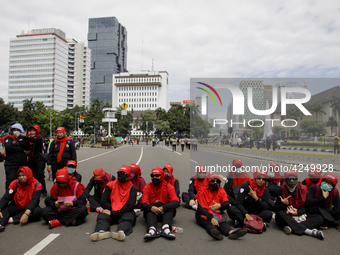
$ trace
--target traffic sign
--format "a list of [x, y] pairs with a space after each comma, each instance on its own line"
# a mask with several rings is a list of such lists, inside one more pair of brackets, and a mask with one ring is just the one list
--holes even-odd
[[113, 118], [106, 118], [102, 119], [102, 122], [117, 122], [117, 119]]
[[127, 109], [128, 107], [128, 105], [124, 102], [121, 106], [123, 110]]

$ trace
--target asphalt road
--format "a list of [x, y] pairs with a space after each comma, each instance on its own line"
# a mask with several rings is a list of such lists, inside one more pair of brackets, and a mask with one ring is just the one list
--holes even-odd
[[[230, 240], [226, 238], [222, 241], [217, 241], [212, 238], [195, 222], [193, 210], [186, 209], [182, 204], [178, 209], [173, 225], [184, 228], [184, 233], [176, 235], [176, 240], [172, 241], [161, 238], [147, 242], [143, 240], [147, 227], [143, 217], [139, 216], [133, 229], [133, 233], [122, 242], [111, 239], [95, 242], [91, 242], [90, 235], [94, 231], [97, 213], [90, 213], [86, 219], [86, 223], [76, 227], [67, 227], [63, 226], [49, 230], [47, 224], [42, 221], [21, 226], [9, 224], [4, 232], [0, 234], [0, 255], [24, 254], [43, 240], [47, 242], [39, 247], [43, 248], [38, 254], [157, 254], [255, 254], [314, 254], [322, 252], [326, 254], [338, 254], [340, 233], [333, 229], [324, 230], [325, 240], [323, 241], [307, 236], [285, 235], [283, 231], [277, 227], [275, 221], [271, 222], [267, 232], [259, 235], [249, 234], [238, 240]], [[82, 175], [85, 187], [92, 176], [93, 169], [101, 167], [106, 171], [115, 175], [123, 164], [139, 163], [146, 182], [150, 182], [150, 171], [157, 166], [162, 167], [169, 163], [174, 167], [174, 176], [180, 180], [181, 191], [187, 191], [190, 177], [194, 174], [195, 165], [229, 165], [236, 156], [220, 152], [205, 149], [199, 146], [197, 152], [186, 150], [182, 153], [177, 146], [177, 152], [171, 152], [171, 147], [165, 147], [161, 145], [156, 147], [146, 146], [124, 146], [114, 149], [81, 148], [78, 152], [78, 170]], [[238, 156], [245, 165], [268, 165], [269, 161], [252, 159]], [[0, 191], [5, 192], [4, 184], [5, 180], [4, 171], [0, 172]], [[307, 174], [304, 172], [298, 175], [301, 181]], [[52, 182], [47, 181], [48, 190], [52, 187]], [[115, 231], [117, 226], [113, 225], [110, 231]], [[44, 206], [42, 198], [39, 205]], [[228, 174], [221, 172], [222, 177]], [[37, 254], [37, 250], [30, 254]], [[50, 240], [46, 240], [47, 236]]]

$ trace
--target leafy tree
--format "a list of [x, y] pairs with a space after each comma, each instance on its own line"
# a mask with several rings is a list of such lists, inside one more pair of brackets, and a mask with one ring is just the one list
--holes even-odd
[[320, 124], [314, 121], [315, 120], [310, 120], [306, 119], [308, 120], [303, 120], [301, 123], [301, 127], [304, 133], [310, 134], [313, 135], [319, 135], [325, 133], [326, 133], [325, 126], [325, 124], [323, 123]]
[[338, 126], [338, 122], [336, 121], [335, 117], [332, 116], [328, 118], [330, 119], [326, 122], [326, 126], [329, 127], [331, 127], [331, 137], [333, 132], [333, 127], [337, 127]]

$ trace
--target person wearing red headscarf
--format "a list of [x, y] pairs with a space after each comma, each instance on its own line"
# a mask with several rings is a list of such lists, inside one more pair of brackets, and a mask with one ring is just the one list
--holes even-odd
[[307, 195], [305, 206], [308, 210], [309, 213], [322, 215], [323, 219], [326, 226], [335, 226], [338, 231], [340, 231], [340, 200], [339, 193], [336, 187], [338, 180], [337, 175], [331, 173], [327, 173], [322, 177], [322, 182], [316, 185], [311, 186]]
[[[102, 212], [102, 208], [100, 204], [101, 199], [105, 188], [108, 183], [112, 181], [116, 180], [116, 176], [106, 173], [102, 168], [98, 168], [93, 171], [93, 176], [90, 180], [88, 184], [84, 193], [85, 197], [89, 200], [90, 206], [90, 211], [99, 213]], [[93, 187], [94, 189], [94, 193], [93, 195], [89, 195]]]
[[[94, 241], [99, 241], [111, 237], [120, 241], [124, 240], [126, 236], [130, 235], [132, 232], [132, 228], [136, 221], [136, 217], [134, 210], [137, 194], [137, 188], [131, 183], [131, 168], [124, 164], [117, 173], [117, 179], [108, 183], [102, 196], [101, 203], [104, 210], [98, 215], [95, 230], [91, 235], [91, 239]], [[110, 232], [110, 226], [114, 224], [118, 224], [116, 232]]]
[[76, 152], [74, 141], [70, 138], [66, 137], [65, 131], [65, 127], [58, 127], [56, 131], [57, 138], [50, 144], [49, 152], [47, 162], [47, 171], [52, 171], [52, 177], [54, 181], [57, 170], [61, 169], [66, 166], [67, 162], [70, 160], [77, 161], [77, 157]]
[[267, 180], [267, 175], [265, 170], [259, 169], [254, 172], [254, 178], [250, 182], [246, 182], [241, 185], [235, 204], [235, 206], [230, 206], [228, 212], [231, 219], [235, 220], [235, 226], [243, 226], [245, 217], [249, 221], [253, 220], [250, 214], [257, 215], [262, 218], [265, 223], [270, 223], [272, 216], [272, 212], [268, 210], [268, 201], [270, 197], [269, 192], [266, 188], [265, 184]]
[[42, 210], [39, 205], [42, 187], [40, 183], [33, 177], [33, 173], [29, 167], [23, 166], [18, 169], [17, 173], [18, 179], [11, 182], [8, 189], [0, 201], [0, 232], [4, 232], [6, 223], [24, 224], [27, 222], [39, 221], [41, 217], [41, 212]]
[[185, 202], [188, 207], [189, 208], [193, 208], [191, 209], [197, 210], [197, 202], [195, 198], [195, 196], [201, 188], [205, 186], [206, 171], [205, 168], [198, 167], [196, 170], [197, 174], [190, 179], [189, 184], [188, 192], [183, 192], [182, 194], [182, 198], [183, 202]]
[[196, 223], [206, 229], [207, 233], [217, 240], [222, 240], [226, 235], [231, 239], [236, 239], [243, 236], [248, 232], [244, 229], [233, 230], [227, 223], [226, 218], [227, 218], [224, 212], [229, 206], [228, 197], [224, 189], [220, 187], [221, 179], [219, 175], [215, 173], [207, 175], [205, 181], [206, 185], [200, 189], [195, 198], [198, 204], [198, 208], [195, 215]]
[[28, 157], [28, 166], [31, 170], [32, 168], [34, 178], [35, 178], [41, 183], [42, 187], [42, 197], [47, 197], [47, 192], [46, 187], [44, 170], [45, 168], [45, 163], [42, 155], [43, 151], [43, 139], [41, 135], [40, 134], [40, 128], [38, 125], [34, 125], [29, 127], [29, 132], [27, 136], [23, 136], [21, 135], [18, 137], [27, 140], [30, 144], [30, 151]]
[[163, 167], [163, 170], [165, 175], [164, 180], [165, 180], [175, 188], [175, 190], [176, 194], [180, 201], [180, 186], [179, 182], [177, 178], [174, 178], [173, 173], [173, 168], [171, 164], [167, 164], [167, 165]]
[[130, 166], [132, 170], [131, 175], [131, 180], [133, 184], [137, 187], [137, 195], [136, 208], [141, 209], [141, 204], [140, 206], [143, 190], [146, 185], [146, 183], [143, 177], [141, 177], [141, 170], [139, 166], [135, 164], [131, 164]]
[[317, 167], [313, 166], [315, 167], [310, 168], [308, 173], [308, 177], [304, 180], [303, 180], [302, 184], [303, 184], [307, 187], [307, 191], [309, 191], [309, 190], [312, 185], [316, 185], [321, 183], [322, 179], [322, 172], [321, 168]]
[[266, 188], [268, 189], [270, 196], [270, 198], [268, 204], [268, 209], [272, 211], [275, 211], [275, 204], [276, 194], [280, 187], [284, 184], [284, 180], [283, 176], [280, 175], [280, 168], [279, 164], [273, 162], [269, 164], [269, 167], [267, 172], [267, 176], [268, 178], [266, 184]]
[[30, 151], [30, 145], [28, 141], [18, 137], [25, 134], [24, 130], [21, 124], [16, 123], [9, 127], [8, 131], [8, 135], [2, 138], [2, 144], [5, 149], [4, 153], [6, 156], [4, 165], [5, 169], [6, 179], [5, 189], [7, 190], [11, 182], [17, 178], [17, 173], [18, 169], [22, 166], [28, 166], [26, 152]]
[[[276, 213], [275, 219], [277, 223], [284, 231], [288, 235], [292, 233], [299, 235], [305, 234], [316, 237], [323, 240], [323, 235], [322, 231], [312, 230], [317, 227], [323, 223], [323, 219], [320, 215], [314, 214], [310, 214], [306, 215], [307, 210], [304, 206], [307, 194], [307, 188], [302, 183], [298, 181], [298, 176], [296, 172], [292, 170], [284, 173], [284, 177], [285, 183], [278, 189], [277, 193], [277, 197], [275, 205]], [[306, 220], [302, 221], [300, 220], [305, 217]]]
[[[144, 188], [143, 193], [141, 204], [144, 211], [144, 218], [146, 219], [148, 226], [148, 233], [144, 237], [145, 240], [156, 238], [162, 236], [171, 239], [175, 239], [175, 235], [171, 233], [172, 221], [176, 214], [176, 209], [180, 204], [174, 188], [173, 186], [164, 180], [164, 173], [163, 168], [157, 167], [152, 170], [151, 175], [152, 182], [148, 183]], [[157, 229], [157, 222], [162, 222], [162, 227], [160, 233], [158, 233]]]
[[66, 164], [66, 165], [70, 178], [79, 182], [81, 182], [82, 178], [82, 175], [81, 174], [77, 172], [77, 162], [72, 160], [69, 160]]
[[232, 163], [232, 171], [228, 175], [225, 183], [224, 188], [229, 198], [229, 203], [234, 206], [236, 197], [240, 188], [240, 185], [246, 182], [250, 182], [251, 178], [248, 174], [243, 171], [243, 164], [241, 160], [239, 159], [235, 159]]
[[74, 180], [70, 179], [66, 166], [56, 172], [56, 182], [52, 187], [50, 191], [50, 195], [45, 199], [45, 203], [46, 207], [42, 210], [42, 217], [49, 225], [49, 229], [63, 225], [67, 226], [75, 226], [80, 225], [85, 222], [85, 219], [88, 214], [86, 206], [86, 198], [84, 195], [85, 188], [84, 185]]

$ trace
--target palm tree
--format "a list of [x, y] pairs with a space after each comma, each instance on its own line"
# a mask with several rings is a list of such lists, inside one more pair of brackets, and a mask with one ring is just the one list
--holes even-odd
[[23, 108], [24, 112], [25, 110], [28, 111], [34, 111], [35, 109], [35, 103], [32, 102], [33, 98], [29, 99], [31, 100], [27, 99], [23, 100]]
[[[331, 105], [330, 105], [333, 111], [333, 112], [336, 116], [337, 123], [339, 123], [340, 107], [340, 98], [333, 96], [331, 103]], [[337, 131], [338, 133], [338, 130]]]
[[320, 114], [322, 114], [326, 115], [326, 113], [323, 109], [323, 105], [320, 103], [316, 104], [313, 104], [310, 108], [310, 110], [311, 112], [316, 114], [316, 118], [317, 122], [319, 122], [319, 118]]
[[101, 112], [103, 108], [103, 102], [98, 100], [100, 99], [98, 98], [94, 98], [92, 101], [92, 105], [94, 110], [98, 112]]
[[329, 127], [331, 127], [331, 137], [333, 132], [332, 131], [333, 127], [337, 127], [338, 125], [337, 121], [336, 120], [332, 115], [330, 118], [329, 116], [329, 120], [326, 122], [326, 126]]

